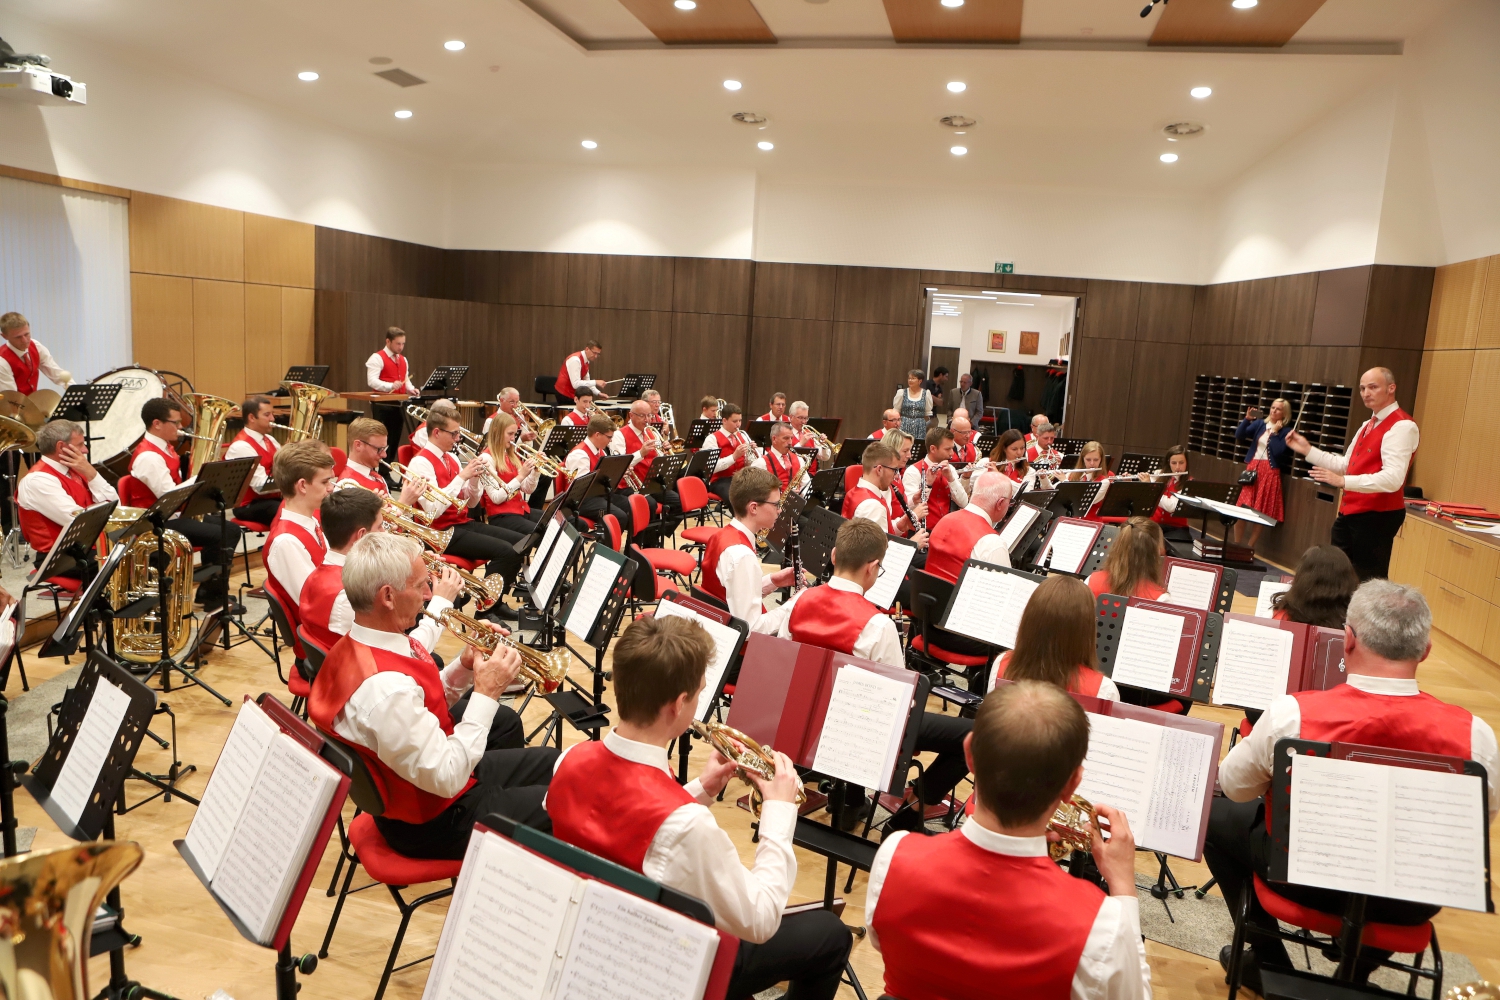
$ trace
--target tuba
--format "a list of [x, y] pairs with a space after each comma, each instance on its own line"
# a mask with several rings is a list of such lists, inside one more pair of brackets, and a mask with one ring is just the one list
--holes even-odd
[[229, 415], [237, 405], [225, 398], [201, 393], [189, 393], [187, 400], [193, 412], [193, 431], [189, 436], [192, 440], [189, 477], [196, 477], [205, 463], [217, 460]]
[[36, 438], [35, 432], [22, 421], [8, 417], [0, 417], [0, 454], [14, 450], [21, 450], [28, 449], [34, 446]]
[[329, 398], [338, 394], [334, 391], [308, 382], [284, 381], [280, 385], [290, 395], [291, 405], [288, 423], [285, 427], [290, 441], [321, 438], [322, 420], [318, 413], [320, 405]]
[[520, 674], [547, 693], [555, 692], [565, 679], [569, 663], [567, 650], [561, 648], [546, 652], [539, 651], [504, 635], [476, 619], [451, 608], [436, 616], [424, 611], [423, 614], [437, 621], [462, 642], [488, 655], [502, 645], [513, 648], [522, 660]]
[[[162, 657], [163, 649], [159, 628], [160, 616], [166, 614], [166, 653], [174, 659], [186, 648], [191, 637], [192, 590], [194, 573], [192, 543], [178, 531], [167, 529], [163, 541], [171, 583], [166, 608], [159, 606], [138, 618], [114, 618], [111, 623], [117, 654], [121, 659], [140, 664], [154, 664]], [[143, 508], [116, 506], [96, 546], [101, 565], [115, 543], [130, 547], [106, 586], [110, 607], [118, 608], [144, 597], [158, 595], [159, 573], [150, 563], [157, 550], [156, 536], [148, 531], [118, 543], [111, 542], [110, 537], [136, 521], [144, 512]]]
[[[775, 775], [775, 761], [770, 747], [762, 745], [741, 731], [717, 722], [703, 722], [694, 720], [691, 725], [692, 731], [706, 741], [726, 759], [734, 763], [742, 776], [751, 773], [769, 782]], [[760, 790], [752, 785], [750, 805], [753, 814], [759, 818], [762, 806], [762, 796]], [[799, 785], [795, 801], [799, 806], [806, 802], [806, 793]]]

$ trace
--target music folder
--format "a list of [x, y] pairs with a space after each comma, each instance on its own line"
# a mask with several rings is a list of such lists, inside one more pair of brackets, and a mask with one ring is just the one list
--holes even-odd
[[1224, 584], [1238, 575], [1232, 570], [1227, 571], [1222, 565], [1168, 556], [1164, 561], [1165, 580], [1164, 584], [1172, 603], [1198, 608], [1205, 611], [1226, 611], [1231, 604], [1233, 595], [1232, 581], [1226, 594]]
[[695, 621], [708, 632], [714, 643], [715, 653], [707, 668], [704, 687], [695, 710], [695, 718], [708, 721], [727, 681], [736, 675], [745, 644], [750, 632], [747, 623], [733, 616], [727, 611], [674, 591], [669, 591], [663, 596], [654, 613], [658, 617], [683, 617]]
[[1305, 690], [1324, 690], [1348, 679], [1343, 662], [1344, 630], [1328, 629], [1299, 623], [1234, 613], [1224, 614], [1211, 700], [1215, 704], [1265, 711], [1277, 697]]
[[1082, 575], [1104, 525], [1100, 522], [1084, 520], [1080, 517], [1060, 517], [1051, 522], [1046, 538], [1036, 560], [1037, 567], [1047, 566], [1050, 570], [1076, 576]]
[[1010, 568], [971, 559], [964, 564], [939, 624], [941, 628], [1001, 648], [1013, 648], [1019, 624], [1027, 603], [1045, 577]]
[[765, 745], [787, 754], [798, 766], [868, 788], [878, 788], [898, 795], [904, 786], [930, 684], [923, 674], [823, 648], [753, 632], [747, 641], [727, 723]]
[[1223, 624], [1222, 615], [1182, 606], [1102, 593], [1096, 601], [1096, 649], [1100, 671], [1122, 685], [1200, 701], [1209, 701]]

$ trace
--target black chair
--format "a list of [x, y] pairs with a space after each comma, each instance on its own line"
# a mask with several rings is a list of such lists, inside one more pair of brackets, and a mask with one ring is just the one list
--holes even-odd
[[300, 646], [296, 633], [282, 604], [269, 590], [265, 590], [265, 598], [282, 645], [294, 652], [294, 668], [290, 673], [283, 675], [278, 648], [276, 660], [278, 675], [293, 696], [291, 710], [306, 718], [306, 698], [310, 690], [309, 678], [312, 672], [305, 659], [299, 654]]
[[664, 577], [657, 574], [643, 552], [635, 544], [628, 544], [625, 553], [635, 563], [636, 569], [631, 584], [627, 605], [633, 620], [641, 610], [656, 604], [668, 592], [674, 592], [679, 590], [676, 584]]
[[305, 671], [310, 685], [316, 678], [317, 674], [320, 670], [328, 651], [313, 639], [309, 635], [304, 628], [298, 627], [295, 632], [300, 641], [305, 654]]
[[557, 406], [564, 402], [564, 398], [556, 389], [557, 376], [553, 375], [536, 375], [534, 379], [534, 392], [542, 403], [547, 403], [549, 395]]
[[916, 668], [945, 681], [948, 674], [965, 675], [970, 691], [982, 691], [988, 678], [988, 670], [999, 650], [953, 632], [940, 628], [938, 624], [950, 600], [955, 584], [921, 570], [911, 569], [908, 576], [911, 590], [910, 616], [919, 628], [911, 637], [907, 652], [908, 659]]

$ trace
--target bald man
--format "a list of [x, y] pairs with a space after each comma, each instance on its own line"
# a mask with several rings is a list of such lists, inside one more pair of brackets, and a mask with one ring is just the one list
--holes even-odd
[[870, 436], [873, 440], [881, 440], [890, 431], [899, 429], [901, 420], [899, 411], [892, 409], [886, 409], [882, 417], [882, 426], [874, 431]]
[[1316, 481], [1343, 489], [1339, 512], [1332, 528], [1331, 542], [1348, 555], [1361, 580], [1387, 577], [1393, 542], [1405, 517], [1404, 487], [1411, 459], [1419, 443], [1419, 430], [1412, 417], [1398, 406], [1394, 375], [1388, 368], [1376, 367], [1362, 374], [1359, 387], [1362, 402], [1373, 415], [1358, 431], [1343, 455], [1314, 448], [1304, 436], [1294, 431], [1285, 436], [1287, 445], [1313, 465], [1311, 475]]
[[969, 417], [955, 415], [950, 427], [955, 439], [955, 445], [952, 459], [954, 463], [962, 465], [971, 464], [977, 460], [978, 456], [975, 443], [973, 439], [972, 423]]
[[[659, 431], [649, 428], [652, 415], [651, 403], [639, 398], [631, 404], [628, 421], [613, 434], [608, 450], [610, 455], [630, 455], [633, 459], [630, 470], [643, 485], [648, 481], [652, 465], [661, 450], [662, 438]], [[658, 492], [646, 491], [656, 532], [651, 538], [654, 542], [664, 528], [662, 521], [674, 522], [682, 510], [679, 496], [674, 490], [663, 488]], [[627, 496], [629, 489], [623, 476], [619, 488]], [[662, 487], [658, 482], [652, 489]]]

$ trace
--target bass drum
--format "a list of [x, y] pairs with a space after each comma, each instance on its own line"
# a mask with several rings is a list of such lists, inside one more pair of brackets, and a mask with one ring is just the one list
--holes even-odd
[[119, 384], [121, 388], [104, 419], [93, 423], [91, 429], [95, 438], [91, 452], [93, 464], [104, 468], [117, 479], [128, 471], [132, 451], [143, 437], [146, 429], [140, 414], [142, 405], [150, 398], [169, 398], [179, 409], [186, 420], [193, 411], [185, 399], [193, 391], [191, 383], [178, 373], [139, 367], [121, 367], [99, 376], [90, 384]]

